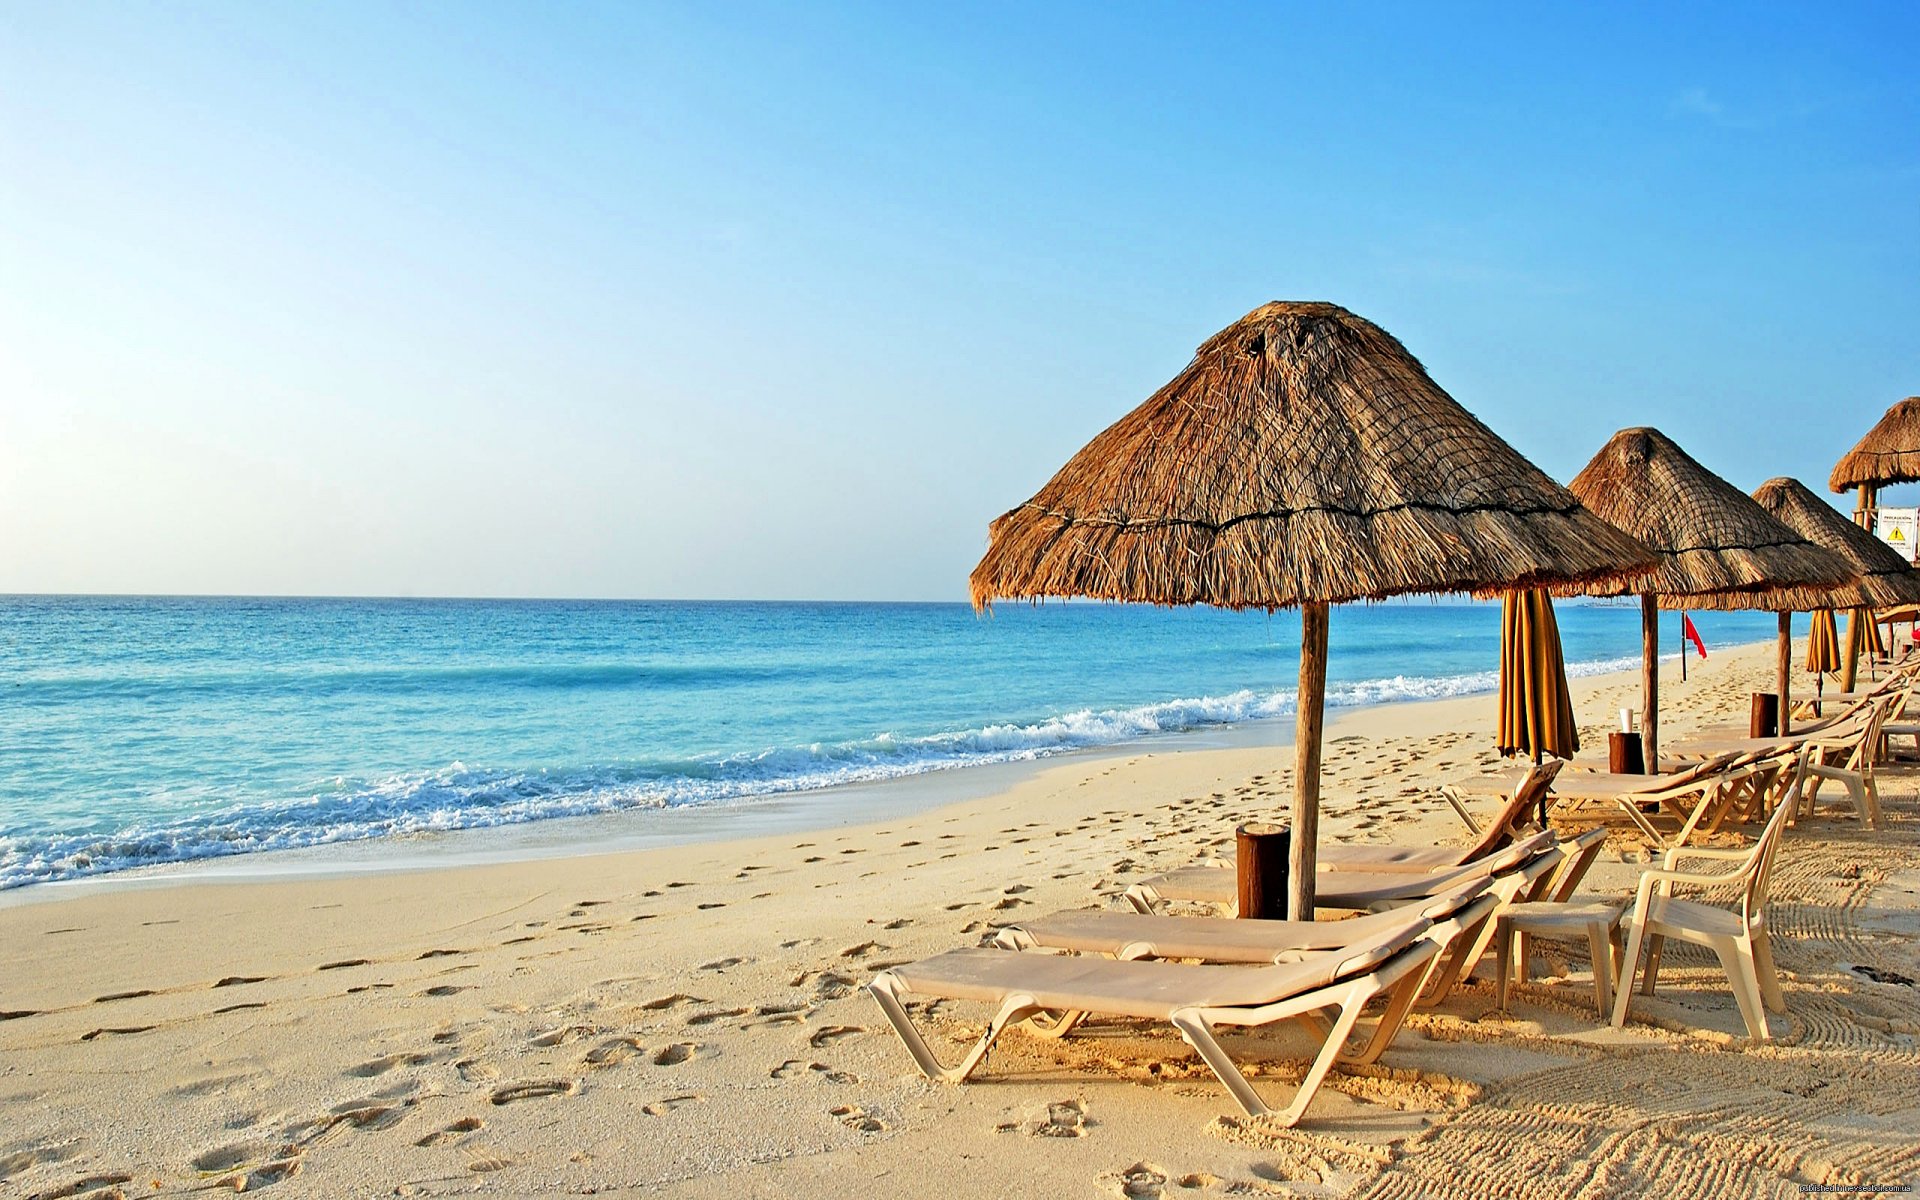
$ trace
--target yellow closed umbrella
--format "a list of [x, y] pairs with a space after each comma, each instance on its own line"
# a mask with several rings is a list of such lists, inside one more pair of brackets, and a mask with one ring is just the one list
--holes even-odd
[[1550, 599], [1544, 590], [1533, 589], [1507, 592], [1503, 600], [1499, 704], [1498, 748], [1502, 755], [1530, 754], [1537, 760], [1545, 754], [1568, 759], [1578, 750], [1579, 744], [1565, 669], [1560, 636]]
[[1841, 662], [1838, 629], [1834, 612], [1830, 609], [1820, 609], [1811, 613], [1811, 627], [1806, 664], [1806, 670], [1817, 675], [1838, 670]]

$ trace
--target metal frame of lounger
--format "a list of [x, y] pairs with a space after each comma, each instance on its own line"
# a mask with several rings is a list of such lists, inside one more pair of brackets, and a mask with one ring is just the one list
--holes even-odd
[[[1167, 1020], [1206, 1062], [1248, 1116], [1269, 1117], [1286, 1127], [1298, 1123], [1330, 1068], [1346, 1053], [1346, 1044], [1369, 1001], [1389, 994], [1388, 1009], [1366, 1048], [1376, 1057], [1398, 1028], [1427, 974], [1421, 970], [1443, 951], [1446, 934], [1417, 916], [1394, 938], [1373, 938], [1365, 949], [1330, 951], [1314, 959], [1343, 954], [1326, 979], [1302, 986], [1299, 980], [1317, 978], [1305, 962], [1259, 967], [1210, 967], [1158, 962], [1100, 960], [1110, 976], [1144, 978], [1139, 972], [1173, 972], [1163, 978], [1177, 981], [1179, 972], [1271, 972], [1276, 989], [1272, 1001], [1239, 1005], [1143, 1003], [1133, 996], [1111, 1005], [1114, 1015]], [[1338, 1009], [1289, 1106], [1276, 1111], [1259, 1095], [1214, 1034], [1216, 1026], [1258, 1027], [1327, 1010]], [[941, 1064], [903, 1005], [907, 995], [938, 995], [909, 985], [896, 968], [881, 973], [868, 987], [921, 1071], [930, 1078], [958, 1084], [973, 1074], [1006, 1026], [1045, 1010], [1100, 1010], [1084, 1003], [1087, 993], [1049, 1003], [1044, 987], [1026, 991], [1008, 988], [986, 1031], [956, 1067]], [[995, 949], [973, 953], [1005, 957], [1010, 963], [1057, 962], [1065, 956], [1013, 954]], [[1472, 907], [1493, 907], [1490, 897], [1481, 897]]]

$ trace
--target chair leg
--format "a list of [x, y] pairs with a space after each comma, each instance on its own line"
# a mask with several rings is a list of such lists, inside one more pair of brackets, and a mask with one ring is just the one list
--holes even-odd
[[1086, 1012], [1039, 1010], [1026, 1019], [1027, 1030], [1040, 1038], [1053, 1039], [1064, 1038], [1082, 1023], [1087, 1016]]
[[1773, 1012], [1784, 1014], [1788, 1011], [1784, 993], [1781, 987], [1771, 950], [1770, 935], [1763, 929], [1754, 935], [1752, 940], [1753, 956], [1760, 989], [1767, 1009]]
[[1514, 936], [1510, 922], [1504, 918], [1499, 918], [1494, 949], [1496, 960], [1496, 1008], [1502, 1012], [1507, 1012]]
[[1751, 945], [1743, 941], [1732, 941], [1724, 944], [1716, 943], [1715, 948], [1728, 975], [1734, 996], [1750, 1038], [1757, 1041], [1769, 1040], [1769, 1034], [1757, 980], [1757, 971]]
[[1653, 933], [1648, 939], [1647, 961], [1642, 980], [1642, 994], [1652, 996], [1655, 992], [1655, 985], [1662, 951], [1665, 939], [1664, 935]]
[[1625, 950], [1621, 957], [1619, 974], [1614, 987], [1614, 1000], [1610, 1023], [1617, 1028], [1624, 1025], [1633, 988], [1634, 977], [1644, 940], [1645, 925], [1640, 919], [1630, 921]]
[[1269, 1116], [1282, 1126], [1290, 1127], [1298, 1123], [1351, 1033], [1371, 993], [1361, 989], [1353, 989], [1341, 1006], [1340, 1016], [1333, 1022], [1327, 1039], [1301, 1081], [1293, 1100], [1284, 1110], [1275, 1111], [1264, 1102], [1218, 1041], [1211, 1026], [1197, 1010], [1182, 1010], [1171, 1015], [1170, 1021], [1220, 1079], [1248, 1116]]
[[1604, 1019], [1612, 1008], [1611, 982], [1612, 965], [1611, 958], [1611, 936], [1606, 922], [1594, 921], [1587, 924], [1587, 934], [1594, 978], [1597, 1008]]
[[932, 1079], [955, 1083], [963, 1082], [980, 1063], [1006, 1026], [1040, 1010], [1030, 996], [1016, 995], [1007, 998], [980, 1039], [956, 1067], [948, 1067], [941, 1063], [906, 1012], [901, 998], [903, 989], [895, 976], [884, 973], [869, 984], [869, 990], [924, 1075]]

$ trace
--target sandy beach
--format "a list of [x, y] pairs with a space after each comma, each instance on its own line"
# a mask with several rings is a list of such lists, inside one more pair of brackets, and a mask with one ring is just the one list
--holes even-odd
[[[273, 1187], [277, 1196], [489, 1194], [900, 1195], [1791, 1196], [1813, 1185], [1905, 1185], [1920, 1173], [1920, 821], [1914, 767], [1888, 767], [1879, 784], [1890, 828], [1875, 834], [1848, 817], [1814, 819], [1788, 832], [1770, 913], [1790, 1012], [1769, 1046], [1748, 1045], [1724, 977], [1703, 954], [1670, 948], [1659, 992], [1618, 1032], [1596, 1022], [1583, 949], [1542, 942], [1538, 978], [1500, 1015], [1484, 979], [1413, 1022], [1377, 1066], [1335, 1073], [1299, 1129], [1250, 1122], [1170, 1028], [1107, 1022], [1061, 1043], [1010, 1032], [976, 1081], [956, 1088], [922, 1080], [862, 987], [878, 968], [967, 944], [1020, 915], [1108, 903], [1127, 882], [1222, 847], [1237, 821], [1285, 809], [1290, 756], [1271, 747], [1162, 751], [1062, 758], [995, 794], [870, 825], [615, 853], [269, 882], [198, 882], [101, 891], [0, 909], [0, 1193], [29, 1197], [166, 1195]], [[1323, 837], [1337, 841], [1454, 842], [1466, 835], [1433, 786], [1492, 762], [1492, 696], [1349, 711], [1329, 723]], [[1726, 652], [1663, 684], [1666, 736], [1745, 713], [1745, 695], [1770, 683], [1771, 647]], [[1236, 1037], [1265, 1088], [1284, 1094], [1309, 1045], [1287, 1028]], [[1573, 682], [1589, 749], [1638, 691], [1634, 673]], [[1585, 886], [1598, 894], [1627, 896], [1647, 854], [1622, 823]], [[977, 1032], [985, 1010], [942, 1003], [929, 1016], [956, 1045]]]

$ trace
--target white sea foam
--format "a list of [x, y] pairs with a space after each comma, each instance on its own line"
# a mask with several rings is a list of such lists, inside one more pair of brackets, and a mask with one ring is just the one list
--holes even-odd
[[[1127, 743], [1164, 734], [1292, 716], [1295, 693], [1284, 690], [1182, 698], [1122, 709], [1079, 710], [1028, 723], [1004, 723], [919, 736], [887, 732], [864, 740], [799, 745], [646, 766], [599, 766], [561, 772], [519, 772], [470, 768], [462, 763], [370, 781], [331, 780], [308, 795], [278, 803], [238, 805], [115, 830], [58, 836], [0, 835], [0, 888], [157, 864], [422, 832], [491, 827], [556, 817], [734, 801], [889, 779], [980, 764], [1030, 760], [1079, 749]], [[1498, 686], [1495, 671], [1439, 677], [1397, 676], [1331, 685], [1328, 705], [1348, 707], [1486, 693]], [[1569, 675], [1593, 675], [1635, 665], [1638, 658], [1569, 664]]]

